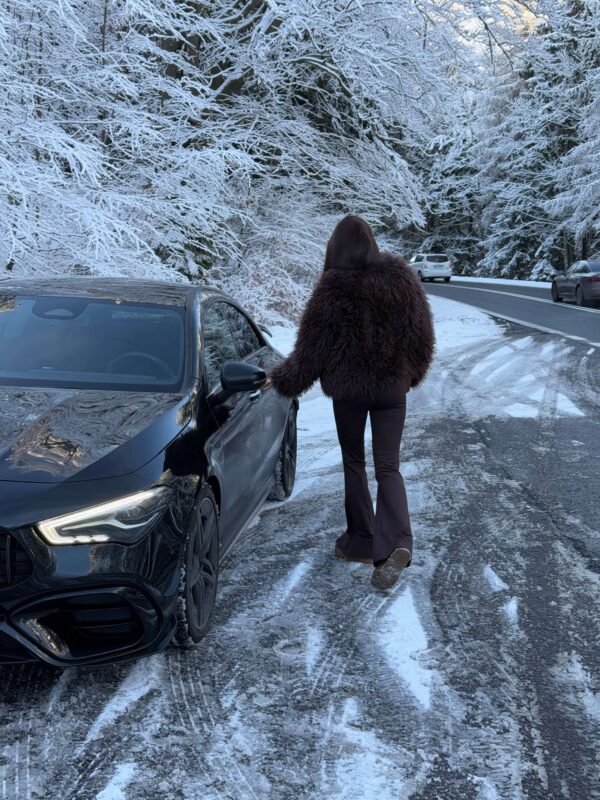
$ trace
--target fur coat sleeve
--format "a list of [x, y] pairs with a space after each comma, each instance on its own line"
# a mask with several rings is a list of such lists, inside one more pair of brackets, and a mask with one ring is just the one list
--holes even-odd
[[307, 391], [319, 378], [335, 338], [335, 330], [330, 316], [326, 315], [320, 297], [320, 281], [308, 300], [301, 317], [295, 345], [292, 353], [272, 370], [270, 377], [277, 391], [285, 397], [295, 397]]

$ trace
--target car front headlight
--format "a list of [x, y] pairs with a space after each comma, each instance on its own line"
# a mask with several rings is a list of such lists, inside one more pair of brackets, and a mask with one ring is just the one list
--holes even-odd
[[156, 487], [109, 502], [39, 522], [36, 527], [45, 540], [51, 545], [67, 545], [112, 542], [128, 544], [134, 543], [143, 537], [154, 525], [167, 507], [172, 492], [167, 487]]

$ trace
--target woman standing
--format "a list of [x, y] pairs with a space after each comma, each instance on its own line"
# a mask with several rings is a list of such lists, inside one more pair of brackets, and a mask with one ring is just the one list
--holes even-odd
[[[334, 416], [343, 458], [347, 531], [336, 540], [336, 555], [348, 560], [375, 564], [371, 582], [376, 588], [387, 589], [395, 584], [404, 568], [411, 563], [413, 542], [404, 483], [399, 470], [399, 453], [406, 409], [406, 391], [422, 382], [431, 361], [434, 347], [434, 334], [429, 306], [420, 281], [403, 259], [378, 249], [370, 227], [360, 216], [348, 215], [337, 224], [327, 245], [324, 269], [303, 312], [294, 349], [290, 356], [273, 370], [270, 377], [276, 389], [284, 396], [293, 397], [302, 394], [319, 378], [324, 393], [333, 399]], [[364, 434], [367, 416], [370, 415], [375, 473], [378, 487], [376, 510], [374, 515], [365, 468]]]

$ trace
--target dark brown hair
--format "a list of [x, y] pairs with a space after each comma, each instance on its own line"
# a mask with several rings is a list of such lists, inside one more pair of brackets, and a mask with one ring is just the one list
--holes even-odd
[[335, 269], [353, 270], [366, 268], [380, 253], [372, 231], [368, 223], [360, 217], [355, 215], [347, 215], [337, 224], [327, 244], [324, 267], [324, 271]]

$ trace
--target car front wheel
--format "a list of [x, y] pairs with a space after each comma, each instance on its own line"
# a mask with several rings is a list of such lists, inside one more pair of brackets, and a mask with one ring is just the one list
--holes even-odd
[[297, 413], [295, 405], [291, 405], [285, 431], [275, 467], [275, 482], [268, 499], [281, 501], [290, 496], [294, 487], [297, 457], [297, 427], [296, 423]]
[[556, 283], [552, 283], [551, 291], [551, 295], [553, 302], [562, 302], [562, 297], [560, 297]]
[[421, 271], [419, 271], [418, 274], [418, 276], [421, 282], [425, 281], [424, 280], [423, 275]]
[[581, 285], [576, 286], [576, 302], [578, 306], [585, 306], [586, 302], [584, 297], [583, 290]]
[[179, 588], [179, 594], [177, 610], [177, 625], [173, 640], [176, 645], [183, 648], [189, 648], [195, 645], [205, 636], [209, 629], [214, 609], [217, 588], [219, 560], [219, 532], [217, 503], [210, 487], [206, 485], [200, 491], [189, 521]]
[[447, 283], [450, 282], [450, 277], [445, 277], [443, 281]]

